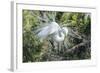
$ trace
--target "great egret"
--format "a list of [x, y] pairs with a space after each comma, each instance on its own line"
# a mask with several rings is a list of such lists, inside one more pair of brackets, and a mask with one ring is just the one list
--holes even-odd
[[54, 41], [59, 42], [63, 41], [65, 37], [68, 33], [68, 29], [66, 27], [62, 27], [62, 28], [57, 24], [59, 23], [53, 22], [52, 22], [48, 24], [43, 27], [36, 30], [38, 32], [37, 35], [40, 39], [42, 41], [48, 37], [49, 36], [51, 36]]
[[61, 50], [61, 43], [64, 41], [65, 37], [66, 35], [67, 37], [68, 32], [68, 28], [66, 27], [62, 27], [62, 28], [57, 24], [59, 23], [54, 22], [50, 22], [52, 23], [47, 24], [44, 26], [36, 30], [37, 34], [37, 35], [40, 39], [40, 43], [41, 42], [45, 41], [43, 40], [49, 37], [52, 41], [53, 41], [55, 42], [51, 42], [51, 41], [49, 42], [53, 45], [51, 46], [54, 46], [53, 48], [55, 48], [55, 45], [54, 44], [56, 41], [56, 45], [58, 42], [58, 47], [59, 45], [58, 49]]

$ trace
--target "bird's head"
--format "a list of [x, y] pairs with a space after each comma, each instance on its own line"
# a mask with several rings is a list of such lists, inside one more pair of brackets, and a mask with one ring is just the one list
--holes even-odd
[[65, 35], [66, 37], [68, 33], [68, 28], [66, 27], [62, 27], [62, 30]]

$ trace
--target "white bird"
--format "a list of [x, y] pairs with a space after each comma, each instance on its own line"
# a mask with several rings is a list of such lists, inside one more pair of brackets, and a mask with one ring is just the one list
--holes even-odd
[[38, 29], [37, 31], [38, 31], [37, 35], [40, 39], [42, 41], [48, 37], [49, 36], [51, 36], [54, 41], [59, 42], [63, 41], [65, 37], [68, 33], [68, 29], [66, 27], [62, 27], [62, 28], [57, 24], [59, 23], [53, 22], [49, 23], [51, 24], [47, 24], [47, 25], [43, 27]]
[[65, 36], [63, 32], [61, 31], [57, 31], [52, 37], [54, 41], [58, 42], [62, 42], [63, 41]]

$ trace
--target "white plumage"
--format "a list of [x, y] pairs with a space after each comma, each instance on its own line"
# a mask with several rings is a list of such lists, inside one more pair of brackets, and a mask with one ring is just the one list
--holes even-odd
[[55, 32], [57, 33], [53, 35], [53, 40], [57, 42], [59, 42], [63, 41], [65, 36], [63, 32], [61, 31], [57, 32]]
[[68, 29], [66, 27], [62, 27], [62, 28], [55, 22], [51, 22], [51, 23], [43, 27], [38, 29], [37, 31], [39, 31], [37, 34], [37, 35], [40, 39], [41, 40], [43, 41], [45, 39], [49, 36], [51, 36], [54, 41], [59, 42], [63, 41], [65, 37], [68, 33]]

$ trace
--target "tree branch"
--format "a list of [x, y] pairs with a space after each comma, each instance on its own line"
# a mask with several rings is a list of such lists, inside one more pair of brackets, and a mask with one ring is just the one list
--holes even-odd
[[66, 53], [72, 52], [76, 50], [77, 49], [81, 49], [81, 47], [87, 48], [90, 47], [90, 41], [85, 41], [81, 43], [76, 45], [73, 47], [69, 49], [67, 49]]

